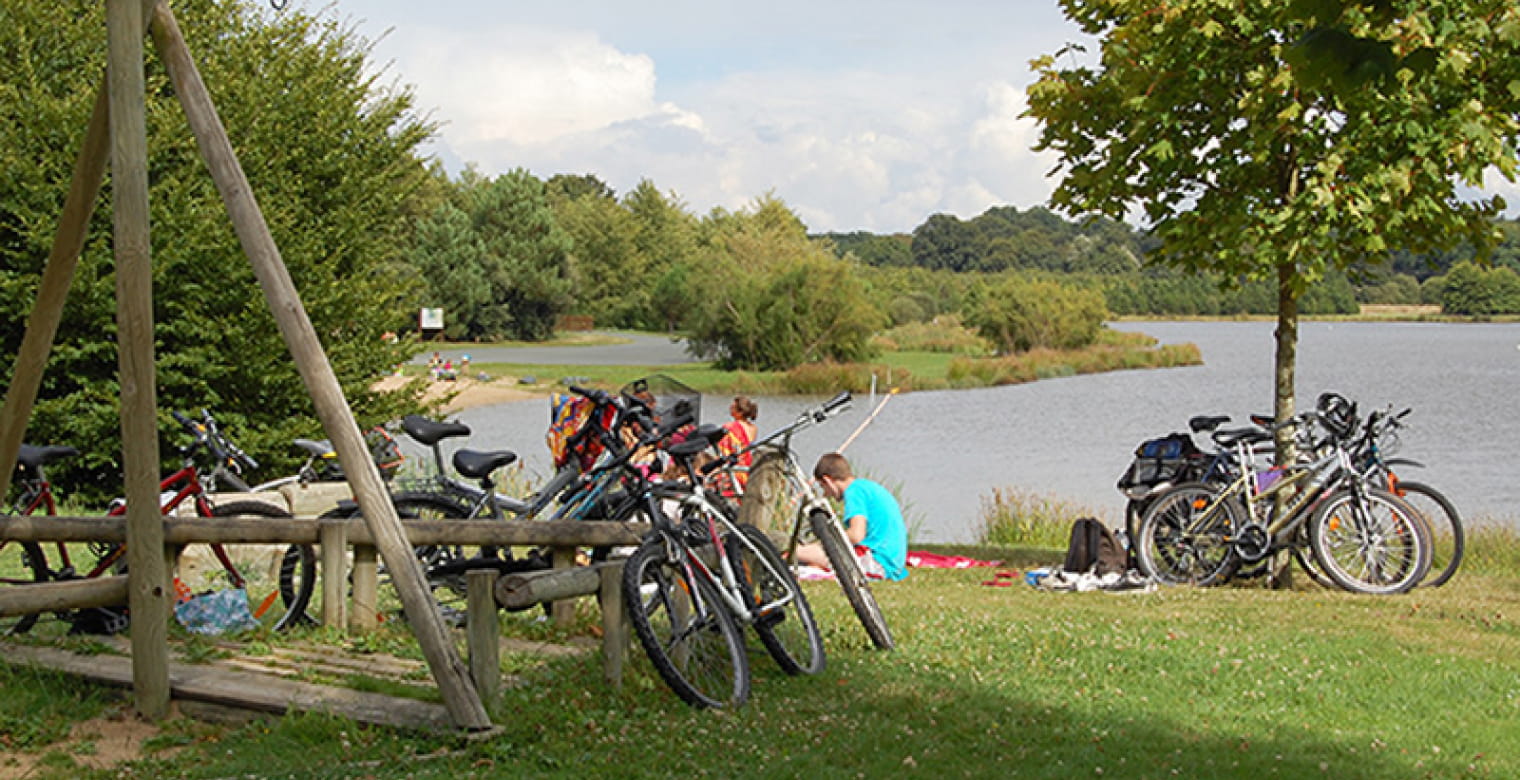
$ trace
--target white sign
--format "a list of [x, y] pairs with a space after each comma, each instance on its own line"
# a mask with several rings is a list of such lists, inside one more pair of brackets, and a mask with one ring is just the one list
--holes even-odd
[[439, 330], [444, 327], [443, 308], [422, 308], [420, 311], [419, 321], [421, 330]]

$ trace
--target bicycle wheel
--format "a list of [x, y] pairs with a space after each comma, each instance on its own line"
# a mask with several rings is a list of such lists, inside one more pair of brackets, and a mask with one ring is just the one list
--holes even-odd
[[[466, 574], [469, 567], [464, 565], [469, 558], [462, 547], [441, 545], [419, 545], [412, 549], [423, 571], [427, 584], [446, 619], [455, 624], [462, 626], [466, 612], [464, 604], [467, 595]], [[450, 496], [437, 493], [417, 492], [395, 494], [391, 500], [399, 518], [406, 520], [468, 519], [471, 513], [468, 507]], [[380, 578], [382, 607], [400, 611], [400, 601], [392, 584], [388, 568], [382, 564], [379, 572]]]
[[1204, 483], [1184, 483], [1164, 492], [1153, 501], [1141, 521], [1138, 538], [1133, 541], [1137, 562], [1143, 573], [1165, 584], [1189, 584], [1206, 587], [1226, 582], [1240, 566], [1240, 559], [1234, 552], [1232, 541], [1235, 530], [1240, 527], [1239, 508], [1233, 500], [1217, 501], [1219, 490]]
[[828, 512], [816, 510], [809, 514], [809, 522], [829, 561], [836, 578], [874, 645], [879, 649], [888, 650], [893, 649], [895, 644], [882, 612], [874, 597], [843, 528]]
[[[250, 545], [193, 545], [181, 554], [178, 578], [193, 594], [226, 586], [215, 582], [223, 573], [231, 580], [243, 580], [252, 614], [264, 626], [272, 630], [285, 630], [303, 622], [307, 606], [316, 587], [317, 571], [314, 552], [310, 546]], [[252, 516], [271, 518], [287, 518], [292, 516], [283, 509], [260, 500], [231, 502], [215, 505], [213, 517]], [[220, 565], [221, 572], [204, 558], [207, 550]]]
[[1369, 594], [1390, 594], [1406, 592], [1422, 580], [1430, 566], [1430, 530], [1419, 512], [1395, 496], [1381, 489], [1363, 488], [1365, 499], [1359, 501], [1355, 490], [1343, 489], [1326, 498], [1310, 520], [1309, 538], [1316, 560], [1327, 575], [1346, 591]]
[[730, 534], [726, 541], [728, 554], [732, 562], [748, 609], [761, 608], [753, 624], [762, 642], [783, 670], [789, 674], [816, 674], [825, 667], [825, 657], [821, 634], [810, 606], [792, 570], [783, 560], [771, 539], [756, 527], [740, 524], [737, 534]]
[[1465, 551], [1465, 532], [1457, 510], [1447, 497], [1434, 488], [1423, 483], [1398, 481], [1395, 494], [1406, 501], [1426, 519], [1431, 529], [1431, 561], [1429, 573], [1420, 585], [1424, 587], [1439, 587], [1447, 583], [1460, 567]]
[[778, 452], [770, 451], [758, 454], [751, 468], [743, 495], [739, 502], [739, 518], [741, 522], [766, 532], [786, 533], [790, 531], [798, 514], [802, 499], [791, 476], [791, 468], [786, 457]]
[[630, 621], [655, 670], [681, 699], [695, 706], [715, 708], [739, 707], [748, 699], [750, 675], [742, 633], [714, 587], [701, 577], [687, 578], [682, 563], [673, 557], [668, 545], [680, 544], [660, 533], [651, 534], [625, 562], [623, 594]]
[[[22, 586], [50, 580], [50, 570], [40, 545], [36, 542], [0, 541], [0, 587]], [[22, 634], [28, 632], [37, 622], [39, 615], [35, 613], [0, 619], [0, 635]]]

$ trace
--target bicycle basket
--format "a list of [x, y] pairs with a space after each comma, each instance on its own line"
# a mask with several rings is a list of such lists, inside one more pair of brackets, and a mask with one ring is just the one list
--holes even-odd
[[701, 393], [666, 375], [657, 374], [631, 381], [620, 390], [621, 393], [641, 400], [650, 406], [657, 421], [690, 412], [694, 424], [701, 421]]
[[1135, 449], [1134, 458], [1115, 486], [1130, 499], [1142, 499], [1151, 492], [1153, 488], [1164, 483], [1180, 481], [1186, 471], [1190, 461], [1203, 456], [1186, 433], [1173, 433], [1168, 436], [1143, 442]]

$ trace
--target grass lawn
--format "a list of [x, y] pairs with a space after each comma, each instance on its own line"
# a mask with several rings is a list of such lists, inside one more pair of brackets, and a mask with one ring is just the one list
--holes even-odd
[[[480, 741], [400, 733], [317, 716], [295, 716], [233, 728], [173, 719], [152, 741], [148, 756], [97, 774], [114, 777], [669, 777], [674, 776], [947, 777], [1328, 778], [1520, 777], [1520, 577], [1462, 573], [1449, 587], [1385, 599], [1314, 589], [1271, 591], [1253, 585], [1207, 590], [1176, 588], [1147, 593], [1045, 593], [1023, 586], [986, 588], [992, 570], [915, 570], [908, 580], [875, 588], [899, 644], [894, 653], [875, 652], [833, 582], [805, 584], [825, 633], [828, 667], [815, 678], [787, 678], [752, 640], [753, 692], [749, 705], [735, 712], [691, 711], [663, 686], [635, 646], [622, 690], [607, 689], [595, 654], [534, 664], [504, 658], [504, 667], [523, 675], [493, 712], [503, 733]], [[0, 744], [10, 753], [45, 759], [30, 777], [90, 775], [78, 766], [80, 745], [60, 737], [69, 721], [120, 705], [118, 695], [46, 674], [0, 666]], [[504, 632], [533, 635], [553, 631], [527, 617], [507, 620]], [[410, 639], [401, 631], [370, 642], [402, 653]], [[1018, 562], [1059, 562], [1061, 551], [1024, 552]], [[594, 623], [594, 610], [584, 601], [582, 631]]]

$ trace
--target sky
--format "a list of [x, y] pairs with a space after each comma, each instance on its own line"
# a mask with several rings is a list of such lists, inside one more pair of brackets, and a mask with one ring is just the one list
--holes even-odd
[[969, 219], [998, 204], [1026, 209], [1047, 202], [1054, 156], [1031, 151], [1039, 131], [1032, 119], [1022, 118], [1032, 59], [1084, 38], [1052, 0], [772, 0], [738, 3], [721, 0], [546, 0], [305, 0], [307, 10], [327, 9], [374, 43], [373, 58], [384, 82], [411, 85], [420, 110], [442, 125], [438, 137], [423, 151], [437, 156], [453, 174], [470, 164], [489, 177], [521, 167], [544, 179], [557, 174], [593, 174], [622, 195], [646, 178], [700, 216], [715, 208], [737, 211], [770, 194], [784, 202], [813, 231], [909, 232], [937, 212]]

